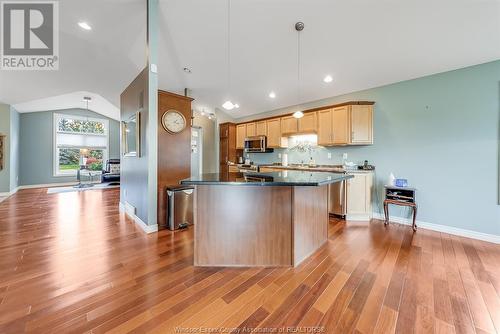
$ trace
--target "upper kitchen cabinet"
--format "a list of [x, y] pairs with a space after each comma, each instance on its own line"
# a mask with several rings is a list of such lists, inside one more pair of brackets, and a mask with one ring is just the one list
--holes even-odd
[[247, 123], [246, 126], [246, 137], [249, 137], [256, 136], [256, 123]]
[[356, 145], [368, 145], [373, 144], [373, 124], [372, 119], [373, 113], [373, 109], [372, 105], [346, 105], [318, 111], [318, 144], [325, 146]]
[[301, 133], [315, 133], [318, 131], [317, 112], [311, 112], [309, 113], [305, 113], [302, 118], [298, 119], [292, 116], [286, 116], [281, 118], [282, 135], [287, 135], [291, 135]]
[[256, 136], [266, 136], [267, 134], [267, 123], [264, 119], [263, 121], [257, 121], [255, 127], [256, 130], [255, 133]]
[[333, 144], [333, 120], [332, 109], [325, 109], [327, 110], [322, 110], [318, 112], [318, 145], [328, 146]]
[[298, 132], [298, 119], [292, 116], [286, 116], [281, 118], [281, 134], [283, 135], [287, 135], [294, 134]]
[[282, 122], [280, 118], [276, 118], [274, 119], [270, 119], [266, 121], [266, 125], [267, 147], [272, 148], [278, 148], [287, 146], [286, 139], [282, 137]]
[[310, 112], [305, 114], [302, 118], [298, 119], [298, 132], [301, 133], [316, 133], [317, 131], [318, 126], [317, 117], [317, 113], [315, 112]]
[[349, 106], [343, 106], [332, 109], [332, 145], [345, 145], [349, 144], [350, 138], [350, 131], [349, 110]]
[[247, 136], [246, 129], [246, 124], [238, 124], [236, 128], [236, 148], [239, 149], [244, 149], [244, 141]]
[[350, 119], [351, 133], [350, 144], [355, 145], [368, 145], [373, 144], [373, 105], [351, 105], [350, 108]]

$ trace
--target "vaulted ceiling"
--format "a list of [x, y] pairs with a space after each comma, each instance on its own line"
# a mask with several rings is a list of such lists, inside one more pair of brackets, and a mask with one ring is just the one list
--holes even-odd
[[[221, 106], [228, 98], [242, 107], [226, 113], [236, 118], [283, 107], [472, 65], [500, 59], [500, 0], [410, 0], [406, 1], [326, 0], [231, 0], [231, 88], [227, 79], [227, 32], [228, 0], [160, 0], [160, 60], [158, 66], [161, 89], [180, 92], [189, 87], [195, 100], [195, 108], [210, 111]], [[0, 101], [12, 104], [81, 91], [87, 91], [101, 96], [119, 108], [119, 94], [145, 65], [145, 49], [146, 19], [145, 0], [66, 0], [60, 2], [60, 60], [60, 70], [53, 72], [0, 72]], [[301, 50], [300, 89], [297, 88], [297, 33], [293, 28], [296, 21], [304, 21], [305, 28], [300, 37]], [[86, 32], [78, 27], [77, 21], [88, 21], [93, 29]], [[327, 85], [322, 79], [329, 73], [334, 81]], [[277, 93], [275, 100], [268, 97], [270, 91]], [[190, 74], [183, 71], [184, 66], [191, 70]]]

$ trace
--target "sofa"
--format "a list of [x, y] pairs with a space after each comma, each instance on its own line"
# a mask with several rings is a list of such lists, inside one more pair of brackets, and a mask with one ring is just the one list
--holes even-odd
[[110, 159], [106, 161], [105, 168], [102, 172], [101, 178], [101, 182], [104, 183], [120, 183], [120, 159]]

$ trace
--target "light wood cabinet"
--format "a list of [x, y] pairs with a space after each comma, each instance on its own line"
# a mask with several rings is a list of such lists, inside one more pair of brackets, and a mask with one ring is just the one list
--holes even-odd
[[366, 145], [373, 144], [373, 105], [351, 105], [350, 118], [351, 133], [350, 144], [357, 145]]
[[241, 124], [236, 126], [236, 148], [239, 149], [244, 149], [244, 141], [247, 136], [246, 131], [246, 124]]
[[345, 145], [349, 144], [350, 138], [349, 106], [344, 106], [332, 109], [332, 145]]
[[267, 134], [267, 146], [270, 148], [279, 148], [281, 144], [281, 120], [278, 118], [274, 119], [271, 119], [266, 121]]
[[254, 124], [256, 124], [255, 127], [256, 131], [255, 135], [258, 136], [263, 136], [267, 135], [267, 122], [265, 121], [259, 121]]
[[298, 132], [298, 119], [292, 116], [281, 117], [281, 134], [283, 135], [287, 135], [294, 134]]
[[318, 112], [318, 145], [328, 146], [333, 144], [333, 135], [332, 137], [333, 129], [333, 109], [325, 109], [327, 110], [322, 110]]
[[317, 120], [317, 113], [315, 112], [309, 112], [311, 113], [306, 113], [302, 118], [298, 119], [298, 132], [301, 133], [316, 133], [318, 125]]
[[265, 173], [274, 172], [282, 172], [283, 170], [283, 169], [268, 167], [260, 167], [259, 170], [259, 172]]
[[373, 177], [373, 173], [367, 172], [349, 173], [355, 177], [347, 180], [347, 220], [362, 220], [366, 221], [371, 219], [372, 215], [372, 199]]
[[246, 126], [246, 137], [249, 137], [256, 136], [256, 123], [247, 123]]
[[237, 166], [233, 165], [229, 165], [229, 168], [228, 169], [230, 173], [237, 173], [239, 172], [239, 168]]
[[317, 133], [318, 137], [318, 144], [324, 146], [365, 145], [369, 145], [373, 144], [373, 104], [357, 104], [360, 102], [350, 102], [343, 105], [331, 106], [330, 108], [317, 111], [305, 112], [303, 118], [297, 119], [291, 115], [265, 120], [257, 120], [253, 122], [238, 125], [237, 132], [237, 148], [240, 149], [244, 148], [244, 141], [245, 137], [261, 135], [267, 135], [268, 148], [274, 148], [287, 147], [287, 138], [292, 135], [298, 134]]

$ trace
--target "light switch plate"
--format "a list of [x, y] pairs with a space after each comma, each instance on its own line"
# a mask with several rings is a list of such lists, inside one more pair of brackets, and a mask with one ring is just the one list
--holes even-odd
[[282, 157], [281, 153], [278, 153], [278, 158], [281, 158]]
[[332, 158], [332, 154], [330, 153], [327, 154], [328, 159], [331, 159]]

